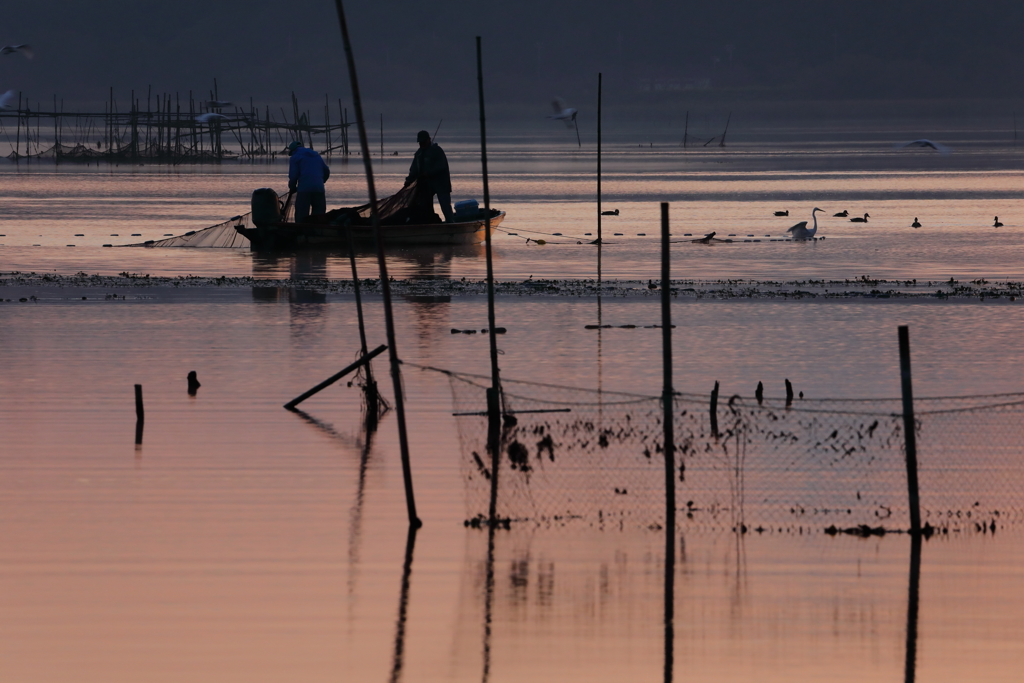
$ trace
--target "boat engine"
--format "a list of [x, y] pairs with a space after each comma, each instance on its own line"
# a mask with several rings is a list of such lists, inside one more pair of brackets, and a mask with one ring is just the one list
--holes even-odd
[[271, 188], [261, 188], [253, 191], [251, 199], [252, 222], [257, 228], [282, 222], [283, 218], [280, 201], [277, 192]]

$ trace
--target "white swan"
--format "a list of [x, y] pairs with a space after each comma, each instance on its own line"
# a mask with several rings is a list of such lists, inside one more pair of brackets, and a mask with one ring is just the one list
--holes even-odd
[[808, 240], [813, 239], [818, 228], [816, 218], [816, 212], [820, 211], [825, 212], [821, 209], [816, 207], [812, 211], [812, 218], [814, 222], [814, 227], [810, 229], [807, 228], [807, 221], [801, 222], [791, 227], [786, 231], [792, 233], [793, 240]]

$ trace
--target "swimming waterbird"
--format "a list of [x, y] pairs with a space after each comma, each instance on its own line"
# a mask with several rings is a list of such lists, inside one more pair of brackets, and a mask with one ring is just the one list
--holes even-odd
[[866, 223], [868, 222], [869, 214], [865, 213], [863, 217], [855, 217], [850, 219], [850, 222]]
[[822, 209], [815, 207], [812, 211], [812, 218], [814, 222], [814, 227], [810, 229], [807, 228], [807, 221], [803, 221], [789, 228], [787, 232], [792, 233], [793, 240], [806, 240], [813, 239], [818, 228], [816, 220], [816, 212], [823, 211]]

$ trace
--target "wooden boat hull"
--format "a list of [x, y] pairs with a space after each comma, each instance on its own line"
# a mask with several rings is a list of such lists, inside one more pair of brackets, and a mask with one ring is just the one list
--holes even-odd
[[[371, 226], [341, 226], [326, 224], [303, 224], [280, 223], [250, 228], [236, 226], [236, 231], [248, 239], [252, 250], [265, 251], [314, 248], [327, 249], [337, 248], [348, 249], [350, 234], [356, 243], [363, 244], [374, 241], [374, 232]], [[473, 244], [484, 240], [485, 218], [468, 222], [381, 226], [381, 232], [386, 246], [449, 245]], [[497, 212], [490, 220], [491, 227], [499, 226], [506, 212]]]

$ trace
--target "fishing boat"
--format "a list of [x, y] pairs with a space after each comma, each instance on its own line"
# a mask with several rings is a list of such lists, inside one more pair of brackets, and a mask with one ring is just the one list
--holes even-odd
[[[283, 200], [273, 189], [264, 188], [254, 191], [252, 199], [251, 228], [240, 221], [234, 227], [235, 231], [247, 239], [253, 251], [268, 251], [310, 248], [347, 248], [351, 242], [365, 244], [374, 240], [375, 232], [371, 221], [369, 204], [355, 207], [334, 209], [323, 215], [312, 216], [302, 223], [294, 222], [293, 194], [289, 193]], [[414, 183], [397, 193], [378, 201], [381, 234], [386, 246], [445, 245], [471, 244], [481, 241], [488, 219], [487, 211], [479, 207], [475, 200], [457, 202], [453, 222], [443, 222], [433, 211], [432, 206], [426, 209], [414, 206], [415, 187]], [[491, 209], [489, 218], [492, 229], [502, 222], [506, 212]]]

